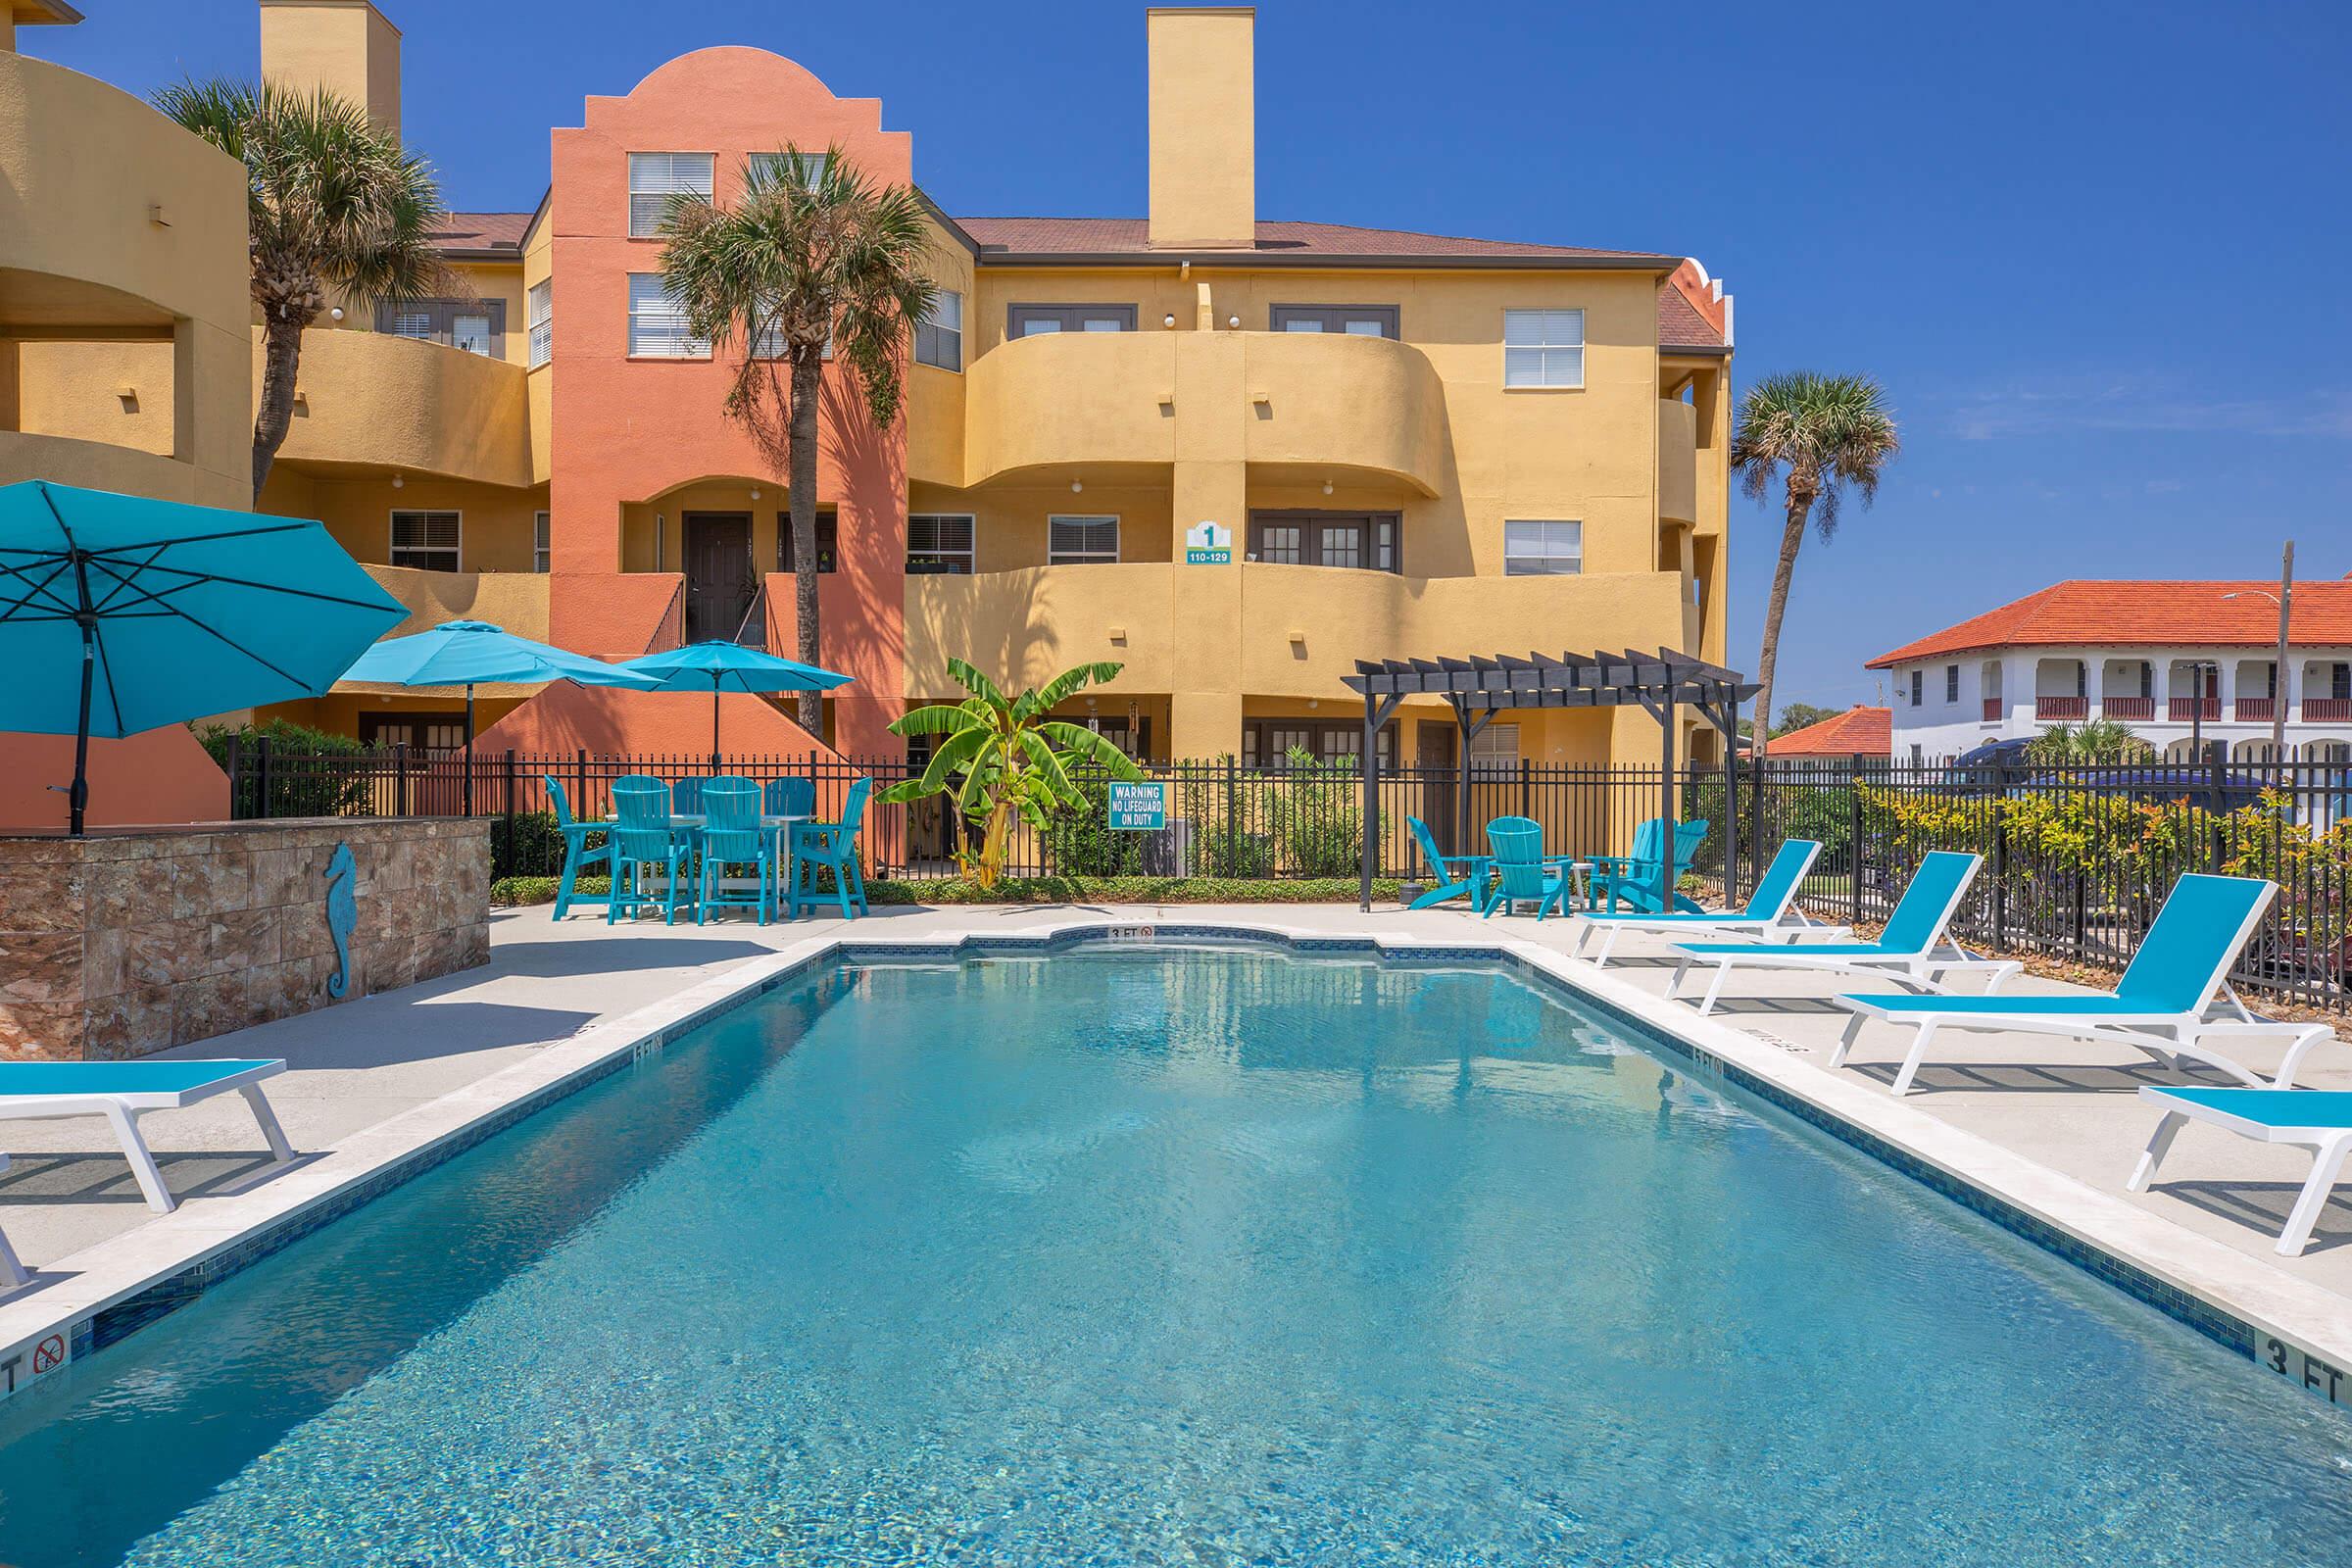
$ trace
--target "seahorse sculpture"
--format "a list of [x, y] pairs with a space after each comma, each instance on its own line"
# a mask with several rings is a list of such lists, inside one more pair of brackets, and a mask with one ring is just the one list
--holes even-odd
[[356, 861], [348, 843], [339, 843], [334, 851], [323, 874], [327, 880], [326, 908], [329, 932], [334, 944], [338, 960], [338, 971], [329, 980], [326, 988], [330, 998], [341, 999], [348, 992], [350, 981], [350, 938], [357, 924], [356, 882]]

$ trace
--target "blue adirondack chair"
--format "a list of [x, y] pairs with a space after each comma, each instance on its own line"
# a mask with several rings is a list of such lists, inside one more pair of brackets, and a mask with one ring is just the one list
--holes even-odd
[[1566, 857], [1545, 857], [1543, 851], [1543, 831], [1540, 823], [1525, 817], [1509, 816], [1490, 820], [1485, 830], [1491, 848], [1494, 882], [1481, 910], [1482, 918], [1492, 915], [1498, 907], [1511, 914], [1521, 903], [1535, 903], [1539, 922], [1549, 912], [1562, 910], [1572, 880]]
[[856, 843], [872, 782], [861, 776], [851, 785], [839, 822], [797, 824], [792, 831], [790, 875], [787, 884], [790, 917], [797, 918], [804, 903], [813, 903], [819, 897], [815, 888], [815, 872], [822, 867], [833, 871], [834, 895], [846, 919], [866, 912], [867, 906]]
[[[735, 776], [720, 776], [702, 781], [700, 800], [705, 820], [700, 834], [701, 858], [697, 924], [705, 924], [712, 908], [749, 907], [756, 909], [760, 925], [767, 924], [775, 884], [774, 837], [761, 824], [763, 793], [757, 781]], [[756, 875], [755, 890], [729, 892], [719, 887], [725, 869], [750, 867]]]
[[670, 811], [668, 789], [657, 779], [640, 783], [618, 782], [612, 789], [617, 817], [610, 835], [613, 856], [613, 883], [607, 906], [609, 924], [625, 906], [633, 915], [656, 901], [640, 884], [640, 866], [659, 865], [666, 872], [666, 887], [661, 900], [666, 923], [674, 923], [679, 886], [693, 854], [693, 833], [675, 821]]
[[1429, 867], [1433, 887], [1415, 899], [1408, 907], [1420, 910], [1467, 894], [1472, 908], [1483, 912], [1491, 856], [1446, 856], [1441, 853], [1431, 830], [1420, 818], [1408, 816], [1406, 822], [1420, 853]]
[[699, 815], [703, 812], [702, 792], [708, 781], [700, 776], [677, 779], [670, 787], [672, 811], [681, 815]]
[[802, 777], [787, 777], [768, 780], [764, 788], [765, 812], [771, 816], [811, 816], [814, 810], [815, 789], [812, 779]]
[[[1657, 913], [1666, 912], [1659, 897], [1661, 847], [1666, 836], [1663, 818], [1651, 818], [1639, 825], [1630, 854], [1624, 857], [1592, 856], [1592, 900], [1597, 905], [1605, 894], [1609, 913], [1618, 911], [1621, 898], [1629, 909]], [[1676, 823], [1673, 834], [1673, 876], [1677, 884], [1688, 870], [1710, 826], [1704, 819]], [[1699, 913], [1703, 906], [1677, 892], [1673, 907]]]
[[[612, 864], [612, 851], [609, 833], [603, 824], [582, 822], [574, 817], [562, 783], [552, 775], [543, 775], [559, 830], [564, 841], [564, 858], [552, 918], [564, 919], [575, 898], [576, 877], [583, 866], [602, 864], [610, 877]], [[604, 834], [607, 840], [592, 850], [585, 843], [590, 834]], [[584, 903], [609, 903], [610, 895], [604, 900], [596, 900], [593, 895], [579, 896]]]

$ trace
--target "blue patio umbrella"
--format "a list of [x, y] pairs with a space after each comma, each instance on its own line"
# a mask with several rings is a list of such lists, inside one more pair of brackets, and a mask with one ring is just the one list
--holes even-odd
[[342, 675], [344, 680], [416, 687], [464, 686], [466, 693], [466, 731], [465, 810], [471, 814], [474, 732], [474, 686], [478, 683], [534, 683], [568, 680], [580, 685], [654, 690], [658, 683], [623, 667], [510, 633], [493, 623], [457, 619], [412, 635], [385, 640], [366, 650]]
[[662, 691], [710, 691], [712, 696], [712, 772], [719, 767], [719, 696], [720, 692], [760, 693], [830, 690], [849, 683], [852, 677], [721, 640], [711, 640], [624, 661], [621, 667], [655, 679]]
[[351, 560], [320, 523], [82, 489], [35, 479], [0, 487], [0, 730], [76, 735], [74, 778], [69, 794], [71, 832], [84, 832], [89, 737], [117, 738], [225, 710], [325, 694], [357, 652], [406, 615], [406, 609]]

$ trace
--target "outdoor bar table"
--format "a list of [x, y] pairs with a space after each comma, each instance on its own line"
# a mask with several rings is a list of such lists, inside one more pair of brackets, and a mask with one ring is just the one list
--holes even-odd
[[[815, 820], [812, 813], [781, 814], [763, 813], [760, 818], [761, 830], [775, 835], [776, 866], [779, 884], [789, 868], [788, 830], [795, 825]], [[669, 819], [673, 826], [700, 833], [707, 821], [707, 813], [673, 812]], [[755, 879], [741, 876], [720, 878], [719, 887], [732, 891], [755, 885]], [[617, 812], [604, 817], [604, 825], [609, 829], [618, 826]]]

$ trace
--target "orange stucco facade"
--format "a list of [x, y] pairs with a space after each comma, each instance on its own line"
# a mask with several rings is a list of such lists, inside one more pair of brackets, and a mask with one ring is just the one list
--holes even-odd
[[[685, 582], [680, 570], [621, 572], [622, 508], [655, 507], [666, 537], [683, 550], [683, 520], [659, 512], [665, 498], [711, 479], [745, 479], [765, 489], [771, 512], [785, 506], [783, 476], [773, 473], [747, 432], [718, 414], [735, 368], [726, 349], [710, 358], [632, 358], [628, 353], [629, 274], [657, 271], [661, 241], [629, 237], [628, 155], [646, 149], [712, 155], [717, 202], [738, 197], [746, 156], [790, 144], [817, 151], [836, 144], [876, 181], [911, 180], [911, 138], [882, 129], [878, 100], [839, 98], [802, 66], [760, 49], [717, 46], [669, 61], [621, 97], [589, 97], [580, 126], [554, 129], [546, 219], [556, 286], [552, 371], [562, 388], [563, 416], [552, 424], [550, 632], [558, 643], [608, 658], [645, 653]], [[819, 413], [818, 500], [839, 516], [839, 568], [820, 582], [820, 617], [828, 665], [856, 678], [833, 704], [834, 744], [848, 756], [897, 755], [899, 744], [886, 727], [901, 710], [906, 491], [904, 420], [876, 431], [852, 389], [831, 369]], [[791, 577], [778, 577], [764, 598], [778, 648], [795, 647]]]

